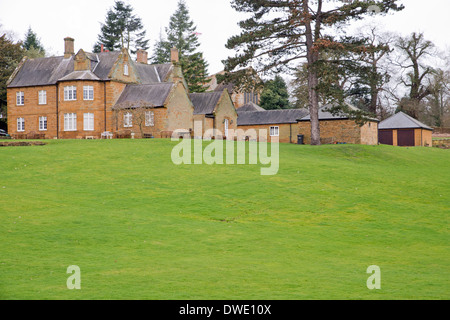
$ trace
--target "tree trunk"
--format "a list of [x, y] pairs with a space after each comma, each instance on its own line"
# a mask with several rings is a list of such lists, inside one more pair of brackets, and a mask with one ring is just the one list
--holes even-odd
[[[318, 116], [319, 108], [319, 103], [318, 94], [316, 88], [318, 84], [318, 80], [317, 71], [315, 70], [318, 59], [318, 53], [313, 51], [314, 47], [314, 42], [310, 18], [305, 18], [306, 40], [307, 59], [308, 65], [308, 82], [309, 104], [310, 117], [311, 129], [311, 145], [320, 145], [320, 133], [319, 114]], [[303, 11], [305, 15], [309, 15], [308, 0], [303, 0]], [[316, 24], [320, 23], [320, 21], [316, 21]], [[318, 3], [321, 5], [321, 2]], [[316, 29], [318, 28], [317, 24]]]

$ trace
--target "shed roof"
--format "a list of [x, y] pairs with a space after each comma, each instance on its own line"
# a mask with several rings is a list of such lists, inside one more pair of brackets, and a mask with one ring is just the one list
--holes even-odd
[[379, 129], [383, 130], [384, 129], [404, 129], [417, 128], [421, 128], [429, 130], [433, 130], [433, 129], [414, 118], [402, 112], [400, 112], [383, 121], [379, 124]]
[[305, 109], [286, 109], [282, 110], [269, 110], [265, 111], [241, 112], [238, 113], [238, 125], [241, 126], [273, 124], [284, 124], [297, 123], [299, 119], [307, 115], [308, 111]]
[[115, 106], [118, 107], [133, 107], [132, 104], [135, 103], [142, 102], [146, 103], [150, 106], [155, 107], [163, 107], [174, 85], [173, 83], [159, 83], [155, 84], [149, 84], [127, 85], [118, 100]]
[[223, 92], [208, 92], [206, 93], [192, 93], [189, 95], [192, 102], [194, 106], [194, 115], [205, 114], [212, 114], [214, 111], [221, 97]]

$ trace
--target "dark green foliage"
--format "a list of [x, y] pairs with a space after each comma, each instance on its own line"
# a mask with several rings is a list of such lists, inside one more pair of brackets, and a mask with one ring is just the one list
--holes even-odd
[[[0, 113], [6, 116], [7, 110], [6, 111], [7, 103], [7, 82], [10, 77], [19, 63], [25, 55], [25, 51], [23, 48], [21, 43], [15, 43], [11, 40], [5, 35], [0, 36]], [[6, 121], [4, 117], [0, 121], [4, 123]]]
[[45, 55], [45, 50], [41, 43], [39, 38], [38, 38], [36, 33], [32, 31], [31, 27], [30, 26], [25, 36], [25, 39], [22, 45], [23, 49], [24, 49], [28, 52], [32, 53], [32, 58], [39, 57], [44, 57]]
[[[337, 0], [328, 6], [331, 1], [315, 0], [274, 1], [270, 0], [233, 0], [232, 5], [237, 11], [249, 13], [251, 17], [240, 22], [242, 32], [228, 40], [226, 47], [237, 51], [236, 55], [224, 61], [226, 71], [231, 72], [251, 65], [259, 72], [269, 72], [292, 71], [294, 62], [307, 62], [307, 69], [309, 105], [311, 117], [311, 133], [312, 145], [320, 144], [320, 131], [318, 119], [319, 99], [318, 85], [320, 75], [328, 79], [328, 83], [332, 83], [333, 77], [344, 71], [329, 63], [331, 73], [327, 71], [321, 53], [327, 50], [337, 50], [344, 52], [355, 50], [353, 41], [347, 43], [345, 38], [335, 38], [326, 33], [345, 28], [345, 23], [355, 20], [361, 20], [372, 12], [373, 6], [377, 6], [379, 13], [386, 13], [392, 10], [397, 11], [403, 9], [398, 0], [349, 1], [343, 0]], [[330, 88], [329, 93], [333, 93], [338, 101], [342, 101], [343, 94], [338, 86], [334, 85]]]
[[286, 82], [284, 80], [281, 76], [277, 75], [274, 79], [266, 82], [263, 90], [261, 95], [260, 104], [261, 107], [267, 110], [282, 109], [287, 109], [291, 108], [289, 100], [289, 94], [287, 88]]
[[207, 69], [208, 65], [202, 54], [197, 51], [200, 45], [197, 32], [196, 27], [190, 17], [185, 1], [180, 0], [176, 11], [170, 18], [169, 25], [166, 29], [167, 38], [165, 41], [161, 34], [159, 39], [156, 43], [155, 49], [151, 59], [155, 63], [166, 63], [170, 62], [170, 52], [172, 48], [178, 48], [180, 63], [190, 91], [193, 92], [203, 92], [206, 90], [203, 85], [208, 82], [207, 77]]
[[122, 48], [127, 48], [133, 55], [140, 49], [147, 50], [149, 47], [148, 43], [149, 41], [146, 37], [146, 32], [142, 23], [141, 18], [133, 14], [133, 10], [132, 6], [121, 1], [115, 1], [114, 7], [107, 12], [105, 23], [101, 26], [101, 32], [98, 36], [98, 40], [93, 50], [97, 53], [101, 51], [101, 45], [103, 44], [105, 50], [112, 51], [120, 50]]

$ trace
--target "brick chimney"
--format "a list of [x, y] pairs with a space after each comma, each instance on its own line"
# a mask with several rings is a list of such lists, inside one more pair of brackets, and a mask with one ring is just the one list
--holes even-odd
[[140, 49], [137, 52], [137, 62], [140, 63], [144, 64], [148, 64], [148, 52], [144, 50]]
[[179, 61], [179, 53], [177, 48], [172, 48], [171, 51], [171, 62], [176, 63], [180, 62]]
[[69, 37], [66, 37], [64, 40], [65, 45], [64, 58], [66, 59], [71, 57], [75, 54], [74, 49], [74, 39]]

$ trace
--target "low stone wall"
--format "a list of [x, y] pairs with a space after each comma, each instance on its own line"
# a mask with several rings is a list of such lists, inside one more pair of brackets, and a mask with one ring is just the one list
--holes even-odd
[[438, 140], [433, 140], [433, 147], [435, 147], [445, 149], [450, 149], [450, 139], [440, 139]]

